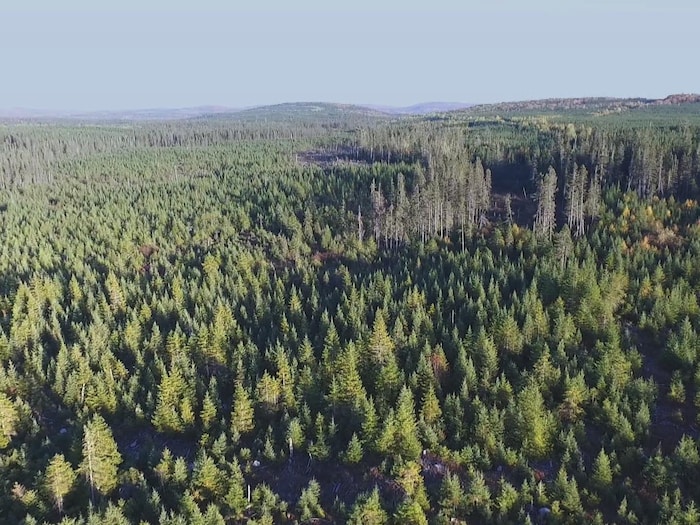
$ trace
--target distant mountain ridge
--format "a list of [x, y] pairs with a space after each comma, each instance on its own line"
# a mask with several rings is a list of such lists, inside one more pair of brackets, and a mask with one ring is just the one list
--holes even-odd
[[319, 102], [297, 102], [239, 108], [220, 106], [201, 106], [181, 108], [155, 108], [124, 110], [78, 111], [45, 110], [29, 108], [0, 109], [0, 119], [9, 120], [27, 120], [60, 119], [94, 121], [142, 121], [175, 120], [217, 116], [258, 116], [263, 117], [273, 113], [291, 115], [304, 112], [355, 113], [365, 113], [369, 115], [420, 115], [447, 112], [471, 107], [473, 105], [456, 102], [427, 102], [405, 107], [355, 104], [343, 104]]
[[457, 112], [475, 116], [505, 113], [527, 113], [580, 110], [599, 112], [610, 112], [658, 106], [677, 106], [700, 103], [700, 94], [674, 94], [661, 99], [635, 98], [589, 97], [543, 99], [489, 104], [474, 104], [458, 102], [426, 102], [403, 107], [365, 104], [342, 104], [322, 102], [300, 102], [237, 108], [213, 105], [179, 108], [159, 108], [124, 110], [86, 111], [69, 111], [22, 108], [0, 109], [0, 121], [15, 121], [68, 120], [83, 121], [161, 121], [206, 118], [240, 118], [257, 119], [276, 118], [293, 119], [299, 115], [322, 114], [328, 117], [338, 117], [349, 114], [360, 115], [372, 118], [414, 116]]
[[475, 105], [463, 111], [469, 114], [526, 113], [568, 111], [576, 111], [583, 110], [591, 112], [616, 112], [658, 106], [675, 106], [686, 104], [700, 103], [700, 94], [674, 94], [661, 99], [639, 98], [589, 97], [561, 98], [554, 98]]

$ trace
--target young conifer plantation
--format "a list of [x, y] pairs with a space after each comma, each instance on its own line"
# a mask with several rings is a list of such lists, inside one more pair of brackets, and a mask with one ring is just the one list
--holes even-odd
[[700, 520], [700, 102], [628, 104], [594, 98], [573, 108], [565, 103], [493, 106], [423, 117], [393, 117], [345, 105], [281, 106], [231, 115], [166, 122], [91, 122], [5, 123], [0, 132], [0, 522], [32, 525], [349, 523], [354, 524], [544, 523], [695, 524]]

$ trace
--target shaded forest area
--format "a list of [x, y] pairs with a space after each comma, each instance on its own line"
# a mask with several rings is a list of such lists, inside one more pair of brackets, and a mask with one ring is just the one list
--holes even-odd
[[257, 110], [247, 118], [91, 125], [64, 122], [3, 125], [0, 129], [0, 513], [4, 522], [33, 524], [184, 523], [695, 523], [699, 521], [700, 294], [700, 121], [670, 105], [654, 105], [654, 118], [642, 127], [631, 109], [614, 119], [600, 100], [593, 116], [561, 108], [557, 115], [512, 112], [506, 116], [477, 112], [396, 118], [342, 108]]

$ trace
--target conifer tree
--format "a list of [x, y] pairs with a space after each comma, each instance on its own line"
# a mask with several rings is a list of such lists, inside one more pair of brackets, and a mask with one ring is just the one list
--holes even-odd
[[363, 456], [363, 452], [362, 445], [356, 433], [353, 433], [349, 442], [346, 450], [343, 455], [343, 459], [346, 463], [351, 464], [356, 464], [361, 461]]
[[462, 505], [464, 495], [459, 477], [455, 473], [447, 472], [442, 481], [440, 488], [439, 499], [438, 503], [439, 509], [439, 514], [449, 520], [456, 517], [459, 509]]
[[472, 473], [470, 482], [465, 492], [465, 505], [470, 511], [482, 517], [482, 519], [489, 520], [491, 516], [491, 494], [484, 477], [482, 471], [476, 471]]
[[19, 415], [16, 407], [9, 397], [0, 391], [0, 450], [6, 448], [9, 444], [12, 437], [16, 432], [16, 427], [19, 420]]
[[251, 432], [254, 428], [254, 412], [252, 403], [247, 390], [240, 381], [235, 387], [231, 419], [231, 430], [234, 435], [245, 435]]
[[90, 422], [85, 425], [84, 429], [82, 453], [83, 458], [79, 468], [91, 489], [93, 500], [95, 491], [102, 495], [106, 495], [116, 488], [118, 482], [117, 473], [122, 460], [110, 428], [101, 416], [95, 415]]
[[303, 522], [310, 522], [325, 517], [325, 513], [320, 503], [321, 488], [318, 482], [312, 478], [307, 486], [302, 492], [297, 505], [297, 508], [299, 512], [299, 519]]
[[405, 499], [399, 506], [396, 512], [395, 517], [396, 523], [399, 523], [409, 525], [428, 525], [428, 520], [423, 509], [422, 508], [419, 503], [410, 499]]
[[523, 449], [529, 457], [536, 459], [544, 458], [551, 450], [556, 424], [553, 414], [545, 408], [543, 396], [536, 385], [530, 384], [520, 392], [517, 403], [518, 409], [519, 432], [523, 443]]
[[350, 342], [345, 349], [341, 351], [333, 367], [333, 371], [335, 380], [334, 387], [331, 392], [331, 399], [336, 403], [352, 407], [358, 407], [361, 400], [366, 395], [361, 380], [357, 365], [357, 357], [354, 344]]
[[368, 355], [370, 365], [382, 365], [388, 362], [393, 355], [394, 349], [394, 344], [388, 332], [383, 312], [377, 310], [371, 335], [368, 346]]
[[224, 486], [224, 477], [213, 458], [206, 454], [206, 452], [202, 452], [198, 456], [194, 464], [192, 481], [193, 495], [196, 500], [216, 500], [222, 493]]
[[241, 519], [248, 504], [245, 492], [245, 481], [237, 458], [234, 458], [228, 466], [228, 472], [225, 480], [225, 484], [228, 488], [224, 497], [224, 503], [228, 508], [233, 519]]
[[47, 491], [50, 495], [59, 513], [63, 514], [63, 504], [65, 496], [69, 494], [75, 483], [77, 476], [71, 465], [67, 462], [62, 454], [56, 454], [51, 460], [44, 474], [44, 485]]
[[388, 515], [382, 506], [379, 492], [376, 486], [369, 494], [361, 494], [356, 500], [352, 508], [348, 521], [348, 525], [386, 525], [389, 521]]
[[591, 481], [595, 489], [604, 494], [611, 489], [613, 479], [612, 474], [612, 470], [609, 457], [606, 453], [604, 449], [601, 449], [593, 464], [593, 470], [591, 478]]
[[158, 400], [152, 421], [157, 430], [161, 432], [179, 433], [184, 431], [194, 423], [194, 408], [192, 404], [192, 395], [188, 386], [186, 380], [179, 367], [175, 366], [170, 372], [165, 374], [161, 380], [158, 390]]
[[421, 451], [421, 445], [417, 433], [417, 425], [415, 417], [415, 408], [411, 392], [405, 385], [399, 396], [395, 412], [391, 412], [386, 421], [378, 442], [381, 450], [388, 454], [392, 454], [407, 459], [413, 459], [418, 457]]

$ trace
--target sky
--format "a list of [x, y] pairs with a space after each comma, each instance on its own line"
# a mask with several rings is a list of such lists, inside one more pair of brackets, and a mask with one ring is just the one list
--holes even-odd
[[401, 106], [430, 101], [485, 103], [555, 97], [603, 96], [660, 98], [672, 93], [700, 92], [698, 25], [700, 21], [698, 0], [432, 0], [421, 1], [348, 0], [165, 0], [2, 0], [0, 7], [0, 108], [35, 108], [55, 110], [105, 110], [188, 107], [206, 105], [240, 107], [298, 101], [320, 101]]

